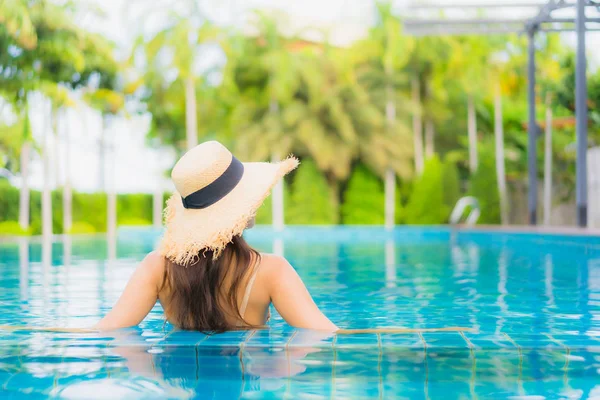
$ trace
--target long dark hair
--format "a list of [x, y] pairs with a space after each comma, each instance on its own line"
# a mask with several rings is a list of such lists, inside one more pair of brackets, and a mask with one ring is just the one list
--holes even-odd
[[[225, 248], [217, 258], [213, 258], [214, 252], [210, 250], [201, 250], [194, 262], [184, 265], [174, 263], [167, 259], [162, 288], [168, 288], [170, 299], [168, 307], [166, 311], [176, 325], [181, 329], [202, 331], [208, 333], [218, 333], [238, 328], [230, 322], [233, 317], [244, 322], [248, 326], [240, 312], [238, 304], [238, 290], [245, 276], [260, 259], [260, 254], [246, 243], [242, 236], [236, 236]], [[230, 283], [228, 290], [222, 291], [226, 277]]]

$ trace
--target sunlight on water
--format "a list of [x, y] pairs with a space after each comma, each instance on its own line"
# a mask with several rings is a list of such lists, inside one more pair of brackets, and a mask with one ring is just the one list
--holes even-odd
[[[180, 332], [165, 323], [158, 305], [138, 328], [100, 334], [0, 330], [0, 383], [5, 394], [17, 397], [35, 395], [74, 399], [115, 398], [334, 398], [472, 398], [594, 398], [600, 396], [600, 293], [600, 238], [464, 232], [453, 235], [446, 229], [400, 229], [390, 233], [378, 228], [290, 228], [277, 237], [268, 229], [260, 227], [248, 232], [248, 240], [261, 250], [285, 255], [303, 278], [319, 306], [338, 326], [352, 328], [395, 327], [420, 328], [465, 327], [465, 332], [439, 332], [396, 334], [329, 335], [289, 328], [275, 312], [269, 330], [207, 336], [196, 332]], [[121, 229], [117, 242], [109, 245], [103, 236], [63, 238], [44, 244], [35, 239], [17, 238], [0, 243], [0, 325], [83, 327], [92, 325], [113, 305], [138, 262], [151, 250], [160, 232]]]

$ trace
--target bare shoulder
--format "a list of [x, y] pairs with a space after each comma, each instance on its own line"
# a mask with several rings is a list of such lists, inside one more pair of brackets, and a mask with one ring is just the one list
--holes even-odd
[[289, 275], [290, 273], [295, 274], [295, 271], [288, 261], [284, 257], [272, 254], [265, 253], [261, 253], [261, 269], [263, 276], [267, 277], [272, 284], [283, 278]]
[[266, 273], [268, 271], [273, 272], [291, 267], [288, 261], [284, 257], [272, 254], [266, 253], [261, 253], [261, 262], [260, 260], [261, 269], [264, 269]]
[[164, 276], [165, 266], [165, 258], [156, 251], [152, 251], [146, 255], [146, 256], [139, 265], [138, 270], [140, 272], [149, 280], [156, 282], [157, 286], [161, 283]]

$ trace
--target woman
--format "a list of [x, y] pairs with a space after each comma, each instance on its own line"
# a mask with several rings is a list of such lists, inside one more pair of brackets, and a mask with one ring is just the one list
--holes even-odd
[[96, 325], [96, 329], [109, 330], [138, 325], [150, 311], [158, 299], [163, 307], [167, 320], [181, 329], [215, 332], [264, 326], [269, 318], [269, 307], [271, 302], [286, 322], [294, 327], [333, 331], [338, 329], [317, 307], [299, 276], [283, 257], [259, 253], [248, 245], [241, 236], [245, 228], [251, 227], [255, 213], [278, 180], [298, 166], [298, 161], [293, 157], [279, 163], [240, 163], [221, 143], [211, 141], [199, 145], [187, 152], [173, 168], [172, 176], [177, 192], [168, 200], [165, 215], [166, 230], [157, 250], [149, 254], [141, 263], [132, 276], [119, 300], [110, 312]]

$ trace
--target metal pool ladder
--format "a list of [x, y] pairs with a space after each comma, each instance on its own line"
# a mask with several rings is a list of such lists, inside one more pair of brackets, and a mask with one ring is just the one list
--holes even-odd
[[470, 211], [466, 218], [465, 223], [466, 225], [471, 226], [475, 225], [480, 216], [480, 208], [479, 201], [474, 197], [470, 196], [466, 196], [459, 199], [456, 204], [450, 216], [449, 224], [454, 225], [458, 224], [460, 220], [463, 215], [466, 208], [471, 207]]

